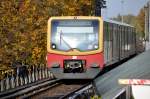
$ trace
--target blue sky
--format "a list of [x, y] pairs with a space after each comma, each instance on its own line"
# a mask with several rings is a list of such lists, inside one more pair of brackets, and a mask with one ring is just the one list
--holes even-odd
[[124, 1], [123, 5], [121, 2], [122, 0], [110, 0], [106, 0], [106, 2], [107, 8], [103, 10], [102, 11], [102, 16], [106, 18], [111, 18], [117, 16], [118, 14], [125, 15], [129, 14], [138, 15], [139, 12], [142, 7], [144, 7], [144, 5], [150, 0], [124, 0], [122, 1]]

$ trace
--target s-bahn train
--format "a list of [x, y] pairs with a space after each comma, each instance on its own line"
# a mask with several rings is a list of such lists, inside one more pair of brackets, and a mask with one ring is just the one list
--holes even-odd
[[110, 20], [103, 20], [102, 17], [88, 16], [61, 16], [59, 17], [52, 17], [48, 20], [48, 24], [47, 49], [48, 53], [47, 54], [47, 65], [55, 76], [56, 78], [65, 79], [92, 79], [105, 67], [118, 62], [135, 54], [136, 52], [136, 39], [135, 28], [132, 26], [127, 24], [114, 21]]

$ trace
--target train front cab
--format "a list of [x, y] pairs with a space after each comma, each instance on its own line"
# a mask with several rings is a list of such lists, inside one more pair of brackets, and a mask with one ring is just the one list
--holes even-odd
[[75, 17], [72, 16], [68, 17], [51, 17], [48, 22], [48, 27], [47, 48], [48, 51], [47, 56], [47, 65], [56, 78], [65, 79], [92, 79], [97, 76], [99, 72], [100, 72], [104, 65], [103, 44], [103, 22], [101, 18], [99, 17], [87, 17], [83, 16]]

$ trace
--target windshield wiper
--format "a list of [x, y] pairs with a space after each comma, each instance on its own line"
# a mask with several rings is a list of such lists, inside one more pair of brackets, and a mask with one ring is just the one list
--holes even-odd
[[62, 30], [60, 33], [60, 46], [61, 44], [61, 40], [72, 50], [74, 49], [64, 40]]

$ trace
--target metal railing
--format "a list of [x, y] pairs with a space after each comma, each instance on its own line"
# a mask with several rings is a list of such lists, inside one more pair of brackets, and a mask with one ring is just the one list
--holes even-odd
[[132, 99], [131, 91], [131, 87], [130, 86], [126, 86], [126, 87], [120, 90], [119, 93], [112, 99]]
[[50, 78], [48, 79], [54, 79], [54, 78], [53, 74], [49, 71], [47, 67], [36, 67], [37, 68], [33, 68], [31, 71], [31, 69], [27, 69], [28, 72], [27, 75], [21, 75], [15, 74], [14, 76], [13, 70], [10, 74], [9, 72], [9, 76], [7, 73], [7, 76], [0, 80], [0, 92], [4, 92], [9, 90], [12, 89], [16, 88], [20, 86], [26, 85], [32, 83], [42, 80]]

